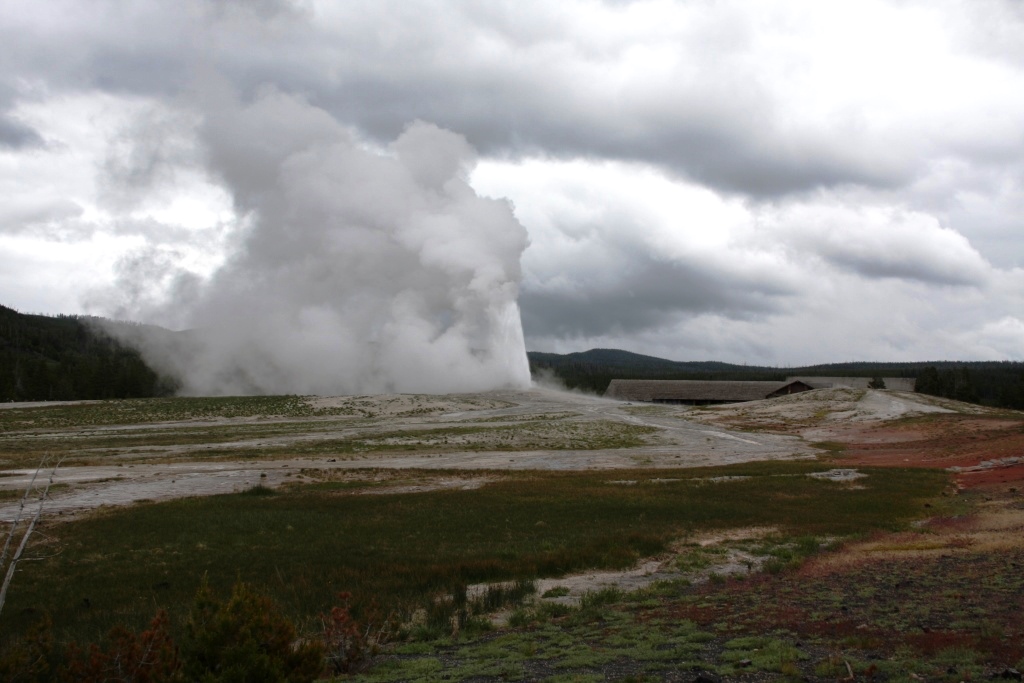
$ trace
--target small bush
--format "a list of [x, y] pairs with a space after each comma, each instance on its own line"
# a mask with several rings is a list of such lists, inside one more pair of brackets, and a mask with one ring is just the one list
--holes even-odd
[[107, 683], [112, 681], [138, 683], [168, 683], [179, 680], [181, 666], [178, 650], [169, 634], [169, 622], [165, 611], [160, 611], [151, 622], [147, 630], [137, 634], [121, 626], [115, 627], [110, 631], [106, 648], [94, 643], [83, 650], [73, 644], [69, 647], [66, 665], [62, 677], [69, 682], [82, 683]]
[[507, 621], [507, 625], [512, 628], [523, 628], [528, 626], [535, 621], [535, 615], [533, 611], [528, 609], [520, 608], [513, 611], [509, 616]]
[[609, 587], [593, 592], [588, 592], [581, 596], [580, 607], [585, 610], [622, 601], [624, 595], [623, 591], [615, 587]]
[[8, 681], [12, 683], [40, 683], [51, 680], [51, 671], [50, 660], [53, 650], [52, 625], [48, 615], [27, 629], [24, 635], [0, 653], [0, 680]]
[[262, 484], [258, 484], [241, 492], [241, 495], [258, 497], [271, 496], [276, 495], [276, 493], [273, 489]]
[[182, 648], [184, 671], [189, 680], [199, 680], [205, 683], [243, 681], [247, 683], [279, 682], [296, 683], [314, 681], [322, 669], [324, 646], [317, 641], [297, 641], [295, 628], [267, 597], [260, 595], [249, 584], [238, 582], [227, 602], [218, 601], [205, 580], [197, 595], [186, 626], [186, 639]]
[[367, 658], [367, 639], [364, 632], [352, 617], [349, 610], [350, 593], [339, 594], [342, 604], [333, 608], [329, 615], [322, 615], [323, 635], [328, 668], [334, 675], [352, 672], [360, 668]]
[[488, 586], [486, 593], [472, 603], [474, 612], [492, 612], [508, 605], [516, 605], [521, 604], [524, 598], [536, 592], [535, 583], [531, 580], [521, 580], [508, 584], [496, 584]]

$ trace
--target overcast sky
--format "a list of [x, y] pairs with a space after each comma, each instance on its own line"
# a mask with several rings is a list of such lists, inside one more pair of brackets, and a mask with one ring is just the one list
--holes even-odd
[[[530, 242], [522, 254], [519, 298], [527, 349], [563, 352], [610, 346], [674, 359], [788, 365], [857, 360], [1024, 359], [1024, 5], [1017, 0], [697, 1], [667, 0], [437, 1], [5, 0], [0, 27], [0, 303], [25, 312], [100, 314], [178, 327], [191, 323], [174, 303], [243, 252], [257, 199], [240, 193], [241, 179], [225, 173], [216, 130], [236, 134], [229, 119], [210, 124], [211, 101], [295, 103], [320, 126], [343, 129], [361, 149], [382, 154], [417, 120], [464, 137], [477, 156], [464, 172], [478, 196], [508, 199]], [[250, 150], [265, 144], [255, 130]]]

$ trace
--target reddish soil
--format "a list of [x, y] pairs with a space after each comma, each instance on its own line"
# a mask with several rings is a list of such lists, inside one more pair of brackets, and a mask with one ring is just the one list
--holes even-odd
[[988, 661], [996, 671], [1019, 661], [1024, 654], [1024, 619], [1020, 599], [1023, 549], [995, 553], [947, 552], [932, 556], [867, 560], [843, 566], [841, 572], [822, 570], [813, 561], [797, 572], [774, 576], [762, 573], [742, 582], [730, 580], [724, 587], [706, 586], [697, 590], [695, 599], [675, 605], [673, 616], [720, 628], [723, 624], [753, 634], [790, 632], [803, 642], [832, 643], [830, 649], [842, 658], [876, 660], [891, 659], [901, 646], [926, 659], [953, 648], [976, 650], [981, 661]]
[[937, 414], [895, 423], [853, 423], [837, 429], [830, 436], [831, 440], [844, 446], [843, 462], [856, 465], [879, 466], [963, 468], [957, 476], [958, 485], [965, 488], [1024, 485], [1024, 418], [993, 417], [953, 414]]

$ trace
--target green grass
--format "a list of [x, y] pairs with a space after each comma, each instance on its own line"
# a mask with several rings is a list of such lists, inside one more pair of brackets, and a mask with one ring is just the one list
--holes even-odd
[[316, 411], [300, 396], [251, 396], [247, 397], [214, 397], [192, 398], [188, 397], [112, 400], [80, 404], [53, 403], [49, 405], [25, 408], [7, 408], [0, 411], [0, 432], [15, 430], [34, 430], [150, 423], [190, 420], [253, 417], [306, 417], [316, 415], [346, 414], [340, 411]]
[[[376, 453], [550, 450], [592, 450], [636, 447], [645, 444], [645, 438], [658, 429], [606, 420], [580, 420], [573, 414], [519, 416], [508, 425], [487, 417], [461, 424], [417, 429], [393, 429], [386, 416], [375, 420], [371, 409], [386, 405], [350, 397], [342, 406], [316, 410], [301, 397], [265, 397], [145, 399], [0, 410], [0, 462], [8, 467], [33, 467], [45, 453], [62, 457], [66, 465], [102, 464], [116, 458], [117, 463], [156, 462], [186, 458], [196, 460], [271, 458], [306, 456], [362, 457]], [[403, 415], [433, 408], [404, 410]]]
[[686, 573], [697, 572], [709, 567], [724, 556], [728, 550], [724, 547], [720, 546], [703, 547], [695, 544], [684, 547], [676, 559], [675, 563], [678, 570]]
[[811, 444], [811, 446], [824, 450], [831, 456], [835, 457], [842, 456], [844, 453], [846, 448], [845, 444], [829, 441], [822, 442], [816, 442]]
[[[943, 473], [924, 470], [868, 470], [863, 489], [851, 490], [833, 482], [798, 475], [824, 468], [810, 463], [754, 463], [706, 470], [561, 473], [488, 473], [502, 478], [479, 489], [354, 497], [303, 485], [272, 493], [262, 488], [239, 494], [183, 500], [105, 511], [82, 520], [47, 526], [48, 546], [34, 551], [49, 558], [22, 565], [0, 622], [0, 633], [18, 632], [45, 610], [54, 616], [58, 637], [94, 640], [116, 622], [141, 627], [158, 608], [167, 608], [177, 623], [204, 574], [220, 593], [239, 579], [261, 586], [304, 626], [330, 607], [337, 591], [349, 591], [364, 605], [374, 599], [384, 611], [403, 615], [464, 584], [554, 576], [590, 567], [620, 568], [665, 549], [671, 541], [700, 530], [770, 524], [798, 536], [841, 535], [901, 527], [921, 510], [923, 500], [937, 495], [947, 481]], [[746, 476], [708, 487], [693, 478], [714, 475]], [[624, 478], [638, 480], [633, 487], [612, 484]]]
[[[337, 399], [333, 407], [315, 408], [305, 397], [290, 395], [277, 396], [183, 397], [110, 400], [82, 403], [53, 402], [42, 406], [0, 409], [0, 433], [15, 430], [40, 430], [201, 420], [247, 418], [273, 419], [278, 418], [302, 418], [331, 416], [376, 417], [397, 401], [411, 402], [411, 407], [387, 414], [409, 416], [434, 414], [449, 409], [432, 403], [437, 397], [422, 395], [408, 395], [400, 397], [366, 397], [354, 396]], [[513, 405], [503, 401], [463, 397], [459, 400], [468, 406], [492, 408]]]
[[372, 433], [353, 438], [316, 440], [264, 450], [266, 454], [286, 455], [341, 454], [363, 454], [418, 451], [443, 452], [477, 451], [512, 451], [537, 449], [556, 450], [578, 449], [589, 450], [636, 447], [645, 443], [642, 437], [657, 431], [653, 428], [608, 421], [592, 421], [578, 424], [537, 421], [516, 425], [452, 427]]

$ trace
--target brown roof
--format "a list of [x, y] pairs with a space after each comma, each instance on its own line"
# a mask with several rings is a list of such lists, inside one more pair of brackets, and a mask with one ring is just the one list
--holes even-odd
[[[866, 377], [846, 377], [801, 376], [787, 378], [787, 381], [801, 381], [815, 388], [847, 387], [854, 389], [867, 389], [872, 378]], [[914, 391], [916, 383], [915, 378], [882, 377], [886, 389], [904, 391]]]
[[682, 380], [634, 380], [612, 379], [605, 393], [605, 397], [621, 400], [650, 401], [660, 400], [701, 401], [746, 401], [763, 399], [794, 382], [780, 381], [704, 381]]

